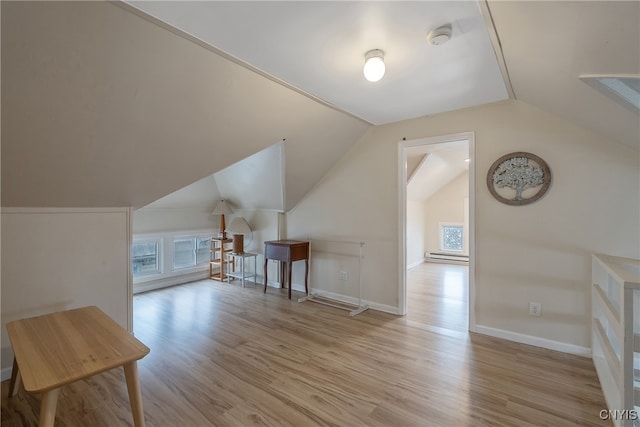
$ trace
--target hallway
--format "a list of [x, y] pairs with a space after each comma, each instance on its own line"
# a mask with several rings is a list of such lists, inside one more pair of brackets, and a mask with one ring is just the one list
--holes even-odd
[[435, 327], [462, 332], [466, 332], [468, 328], [468, 265], [463, 265], [425, 262], [408, 270], [407, 275], [407, 293], [408, 309], [407, 320]]

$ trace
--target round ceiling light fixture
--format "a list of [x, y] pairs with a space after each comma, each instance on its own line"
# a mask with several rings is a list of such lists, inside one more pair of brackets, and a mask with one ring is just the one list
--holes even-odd
[[429, 32], [427, 36], [427, 41], [432, 45], [441, 45], [447, 42], [452, 36], [452, 28], [451, 24], [447, 24], [437, 28]]
[[377, 82], [383, 77], [385, 73], [384, 52], [378, 49], [374, 49], [369, 51], [365, 54], [365, 62], [363, 70], [363, 73], [366, 79], [371, 82]]

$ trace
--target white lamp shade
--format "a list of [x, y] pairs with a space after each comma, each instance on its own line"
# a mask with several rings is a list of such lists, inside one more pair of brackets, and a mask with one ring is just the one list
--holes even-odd
[[213, 211], [212, 210], [212, 215], [222, 215], [234, 213], [229, 203], [224, 200], [220, 200], [216, 205]]
[[384, 53], [380, 50], [374, 49], [376, 50], [369, 51], [365, 56], [365, 64], [363, 69], [363, 73], [366, 79], [371, 82], [377, 82], [384, 76], [385, 72]]
[[250, 227], [246, 220], [242, 217], [235, 217], [225, 231], [235, 234], [248, 234], [252, 232]]

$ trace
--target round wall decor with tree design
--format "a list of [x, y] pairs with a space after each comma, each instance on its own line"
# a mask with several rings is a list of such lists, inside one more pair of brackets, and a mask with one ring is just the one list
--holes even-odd
[[487, 175], [487, 183], [489, 190], [494, 197], [501, 202], [510, 205], [525, 205], [534, 202], [542, 197], [550, 187], [551, 181], [551, 175], [550, 168], [544, 160], [533, 154], [525, 152], [514, 152], [503, 156], [496, 160], [490, 168]]

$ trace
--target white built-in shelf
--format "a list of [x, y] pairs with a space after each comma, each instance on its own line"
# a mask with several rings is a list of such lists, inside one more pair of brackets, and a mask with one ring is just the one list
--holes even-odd
[[597, 254], [593, 254], [592, 262], [592, 356], [605, 398], [615, 426], [633, 427], [639, 425], [640, 408], [640, 260]]

